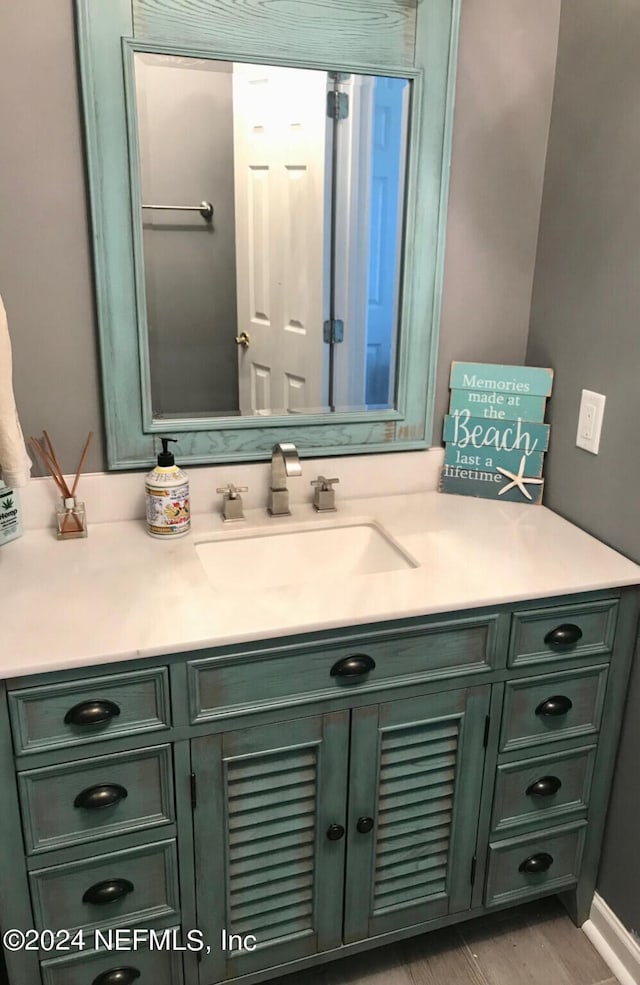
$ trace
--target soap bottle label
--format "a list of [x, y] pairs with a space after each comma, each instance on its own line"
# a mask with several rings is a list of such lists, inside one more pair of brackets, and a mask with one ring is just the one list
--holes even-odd
[[22, 533], [22, 529], [18, 497], [15, 491], [7, 487], [2, 487], [0, 490], [0, 545], [6, 543], [19, 537]]
[[187, 533], [190, 528], [189, 484], [187, 483], [169, 488], [156, 488], [150, 485], [146, 485], [146, 518], [149, 533], [155, 536], [176, 536]]

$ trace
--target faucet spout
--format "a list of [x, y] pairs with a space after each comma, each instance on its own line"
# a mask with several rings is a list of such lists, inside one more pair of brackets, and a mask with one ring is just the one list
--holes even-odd
[[271, 469], [271, 479], [269, 495], [268, 511], [273, 515], [290, 515], [289, 494], [286, 480], [288, 476], [299, 476], [303, 473], [297, 450], [294, 444], [290, 442], [282, 442], [275, 445], [272, 452]]

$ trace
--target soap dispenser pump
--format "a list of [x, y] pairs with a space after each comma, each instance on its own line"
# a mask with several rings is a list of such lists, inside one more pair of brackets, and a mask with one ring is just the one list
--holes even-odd
[[162, 436], [160, 439], [162, 443], [162, 450], [158, 455], [156, 467], [147, 475], [145, 481], [147, 530], [151, 536], [159, 538], [182, 536], [190, 531], [190, 515], [189, 482], [186, 473], [176, 465], [173, 453], [168, 448], [168, 443], [178, 440]]

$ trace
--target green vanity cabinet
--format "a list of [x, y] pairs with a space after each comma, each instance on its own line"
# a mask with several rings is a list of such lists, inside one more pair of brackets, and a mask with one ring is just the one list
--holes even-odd
[[161, 985], [213, 985], [229, 981], [253, 983], [551, 893], [559, 894], [577, 924], [586, 920], [592, 900], [630, 665], [637, 636], [639, 593], [634, 587], [326, 631], [8, 680], [0, 692], [0, 776], [4, 788], [0, 818], [0, 923], [2, 930], [135, 930], [145, 935], [137, 950], [66, 949], [41, 938], [39, 948], [4, 951], [10, 985]]
[[[416, 697], [406, 697], [376, 705], [227, 732], [194, 740], [192, 763], [198, 786], [205, 789], [194, 814], [198, 921], [206, 939], [220, 942], [224, 930], [236, 949], [214, 951], [201, 962], [201, 980], [212, 983], [256, 971], [455, 912], [468, 909], [484, 755], [483, 740], [490, 688], [481, 686]], [[248, 934], [250, 949], [240, 950]]]
[[[345, 905], [345, 942], [362, 940], [470, 908], [471, 884], [484, 758], [484, 736], [490, 696], [489, 686], [475, 686], [429, 695], [405, 698], [353, 711], [349, 809], [349, 835]], [[375, 823], [367, 832], [367, 817]]]
[[[341, 945], [349, 739], [349, 712], [336, 712], [202, 737], [192, 742], [192, 764], [200, 793], [194, 815], [198, 923], [206, 938], [217, 946], [201, 962], [201, 981], [219, 981], [337, 947]], [[248, 949], [224, 951], [220, 945], [223, 931], [230, 935], [252, 935]]]

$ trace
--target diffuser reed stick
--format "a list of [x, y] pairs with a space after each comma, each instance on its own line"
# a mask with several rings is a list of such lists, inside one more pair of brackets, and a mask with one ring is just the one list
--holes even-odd
[[93, 437], [93, 432], [91, 431], [88, 435], [77, 469], [75, 479], [71, 491], [71, 496], [75, 496], [81, 472]]

